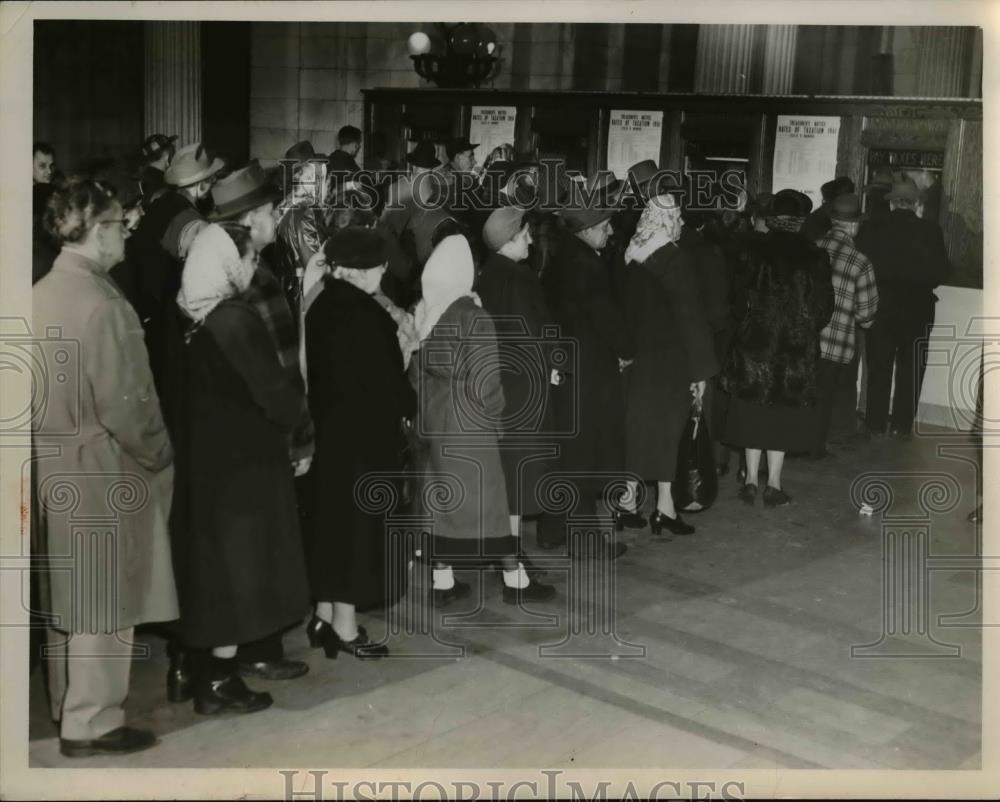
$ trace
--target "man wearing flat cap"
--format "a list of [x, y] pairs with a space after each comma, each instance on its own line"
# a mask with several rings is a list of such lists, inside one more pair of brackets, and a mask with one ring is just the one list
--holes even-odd
[[135, 309], [144, 327], [151, 368], [159, 396], [164, 403], [164, 417], [170, 426], [170, 393], [164, 377], [165, 364], [173, 339], [168, 333], [176, 314], [176, 297], [180, 287], [183, 262], [196, 235], [206, 223], [203, 210], [216, 177], [223, 167], [222, 159], [215, 158], [198, 142], [179, 149], [164, 173], [165, 190], [149, 205], [134, 234], [127, 240], [125, 263], [111, 273]]
[[147, 209], [165, 186], [165, 173], [175, 154], [177, 135], [168, 136], [158, 133], [152, 135], [145, 140], [141, 148], [142, 168], [139, 175], [139, 187], [142, 199], [143, 208]]
[[862, 219], [859, 197], [855, 194], [840, 194], [829, 206], [828, 213], [831, 223], [827, 234], [818, 240], [817, 245], [827, 251], [830, 258], [834, 295], [833, 317], [820, 334], [821, 358], [818, 371], [819, 395], [821, 417], [812, 456], [818, 459], [826, 455], [826, 442], [831, 429], [834, 403], [840, 391], [849, 388], [851, 400], [850, 419], [854, 421], [857, 407], [856, 390], [857, 369], [855, 340], [857, 327], [868, 329], [875, 319], [880, 304], [874, 269], [869, 259], [856, 248], [854, 239]]
[[[856, 245], [873, 263], [879, 294], [879, 314], [865, 336], [868, 376], [865, 419], [868, 430], [875, 437], [888, 433], [905, 438], [910, 436], [922, 386], [927, 356], [926, 343], [920, 342], [929, 335], [934, 323], [937, 297], [933, 291], [948, 277], [951, 267], [942, 232], [936, 222], [917, 216], [923, 205], [920, 191], [911, 179], [896, 181], [885, 197], [889, 204], [889, 213], [865, 222], [855, 240]], [[889, 412], [889, 401], [895, 365], [895, 380], [891, 416]]]
[[556, 343], [545, 339], [545, 328], [555, 326], [538, 274], [527, 262], [532, 239], [524, 208], [505, 206], [491, 212], [483, 228], [483, 241], [489, 253], [477, 280], [476, 291], [495, 323], [501, 370], [500, 378], [504, 396], [504, 414], [500, 425], [505, 434], [500, 447], [500, 455], [505, 475], [512, 536], [518, 537], [523, 516], [537, 516], [536, 532], [539, 545], [544, 548], [558, 546], [565, 538], [561, 517], [543, 513], [536, 490], [546, 473], [557, 468], [552, 460], [544, 458], [557, 442], [554, 417], [549, 392], [551, 386], [560, 381], [553, 359]]
[[[564, 230], [542, 280], [550, 310], [564, 337], [575, 341], [578, 349], [575, 375], [571, 374], [552, 392], [558, 431], [576, 430], [576, 436], [562, 441], [561, 467], [565, 471], [607, 476], [624, 470], [624, 399], [620, 369], [634, 357], [634, 346], [621, 310], [612, 291], [611, 280], [601, 254], [610, 236], [612, 209], [591, 209], [578, 207], [562, 212]], [[596, 515], [596, 497], [603, 487], [603, 481], [580, 479], [579, 485], [580, 506], [576, 514]], [[608, 542], [608, 554], [613, 557], [625, 551], [624, 545]]]

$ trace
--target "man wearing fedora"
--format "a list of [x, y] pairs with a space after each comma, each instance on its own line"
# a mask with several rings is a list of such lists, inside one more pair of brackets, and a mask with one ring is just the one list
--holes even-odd
[[[568, 473], [591, 474], [593, 479], [577, 478], [580, 505], [574, 514], [589, 516], [596, 515], [596, 496], [610, 478], [624, 470], [624, 400], [620, 366], [634, 356], [634, 346], [621, 311], [611, 290], [611, 280], [601, 255], [611, 233], [612, 208], [576, 208], [562, 212], [564, 231], [542, 278], [548, 304], [562, 337], [574, 340], [578, 349], [576, 370], [552, 392], [558, 431], [576, 430], [576, 435], [562, 443], [560, 468]], [[625, 551], [624, 544], [607, 541], [605, 547], [609, 556], [616, 557]]]
[[165, 173], [175, 154], [177, 135], [167, 136], [163, 134], [157, 133], [147, 138], [141, 147], [140, 153], [142, 164], [138, 179], [143, 209], [148, 209], [149, 205], [154, 201], [165, 187]]
[[[922, 385], [927, 357], [926, 339], [934, 323], [937, 297], [933, 290], [947, 278], [951, 268], [942, 232], [936, 222], [918, 217], [922, 194], [911, 179], [896, 182], [886, 196], [891, 211], [861, 226], [855, 245], [872, 261], [879, 293], [879, 316], [866, 334], [868, 378], [866, 420], [868, 431], [877, 437], [887, 433], [905, 438], [910, 436]], [[891, 417], [888, 409], [895, 365], [895, 377]]]
[[855, 193], [855, 187], [853, 182], [848, 176], [840, 176], [823, 184], [820, 189], [822, 200], [821, 205], [810, 213], [802, 227], [801, 233], [812, 241], [822, 238], [830, 228], [831, 224], [830, 210], [833, 203], [841, 195]]
[[[276, 204], [281, 198], [281, 192], [272, 181], [272, 176], [255, 160], [217, 183], [212, 190], [215, 208], [211, 220], [235, 222], [247, 228], [258, 255], [276, 239]], [[303, 381], [299, 359], [299, 328], [285, 298], [281, 284], [263, 255], [245, 297], [255, 307], [267, 326], [279, 361], [294, 383], [302, 387]], [[262, 679], [291, 679], [304, 675], [309, 669], [304, 662], [285, 659], [281, 631], [257, 642], [241, 645], [237, 654], [241, 674]], [[297, 478], [304, 476], [312, 460], [314, 432], [304, 394], [299, 423], [293, 431], [289, 445], [290, 462]], [[300, 532], [288, 532], [284, 546], [289, 549], [302, 550], [304, 546]], [[308, 582], [304, 575], [301, 582]]]
[[859, 198], [855, 193], [837, 195], [827, 209], [831, 228], [817, 241], [817, 245], [827, 251], [830, 259], [834, 296], [834, 311], [831, 320], [820, 333], [821, 360], [819, 364], [818, 380], [821, 414], [812, 456], [818, 459], [826, 455], [826, 441], [830, 431], [835, 399], [839, 389], [850, 386], [852, 400], [856, 401], [853, 390], [857, 374], [855, 358], [856, 346], [856, 327], [869, 328], [875, 319], [880, 304], [874, 269], [869, 259], [856, 248], [854, 241], [862, 218]]
[[167, 421], [170, 426], [171, 397], [164, 375], [170, 338], [168, 330], [176, 312], [176, 297], [179, 290], [184, 259], [195, 236], [206, 223], [201, 207], [208, 196], [216, 176], [223, 167], [223, 160], [211, 156], [199, 142], [180, 148], [164, 173], [165, 188], [149, 206], [132, 237], [127, 240], [126, 263], [112, 274], [135, 309], [144, 327], [151, 368]]

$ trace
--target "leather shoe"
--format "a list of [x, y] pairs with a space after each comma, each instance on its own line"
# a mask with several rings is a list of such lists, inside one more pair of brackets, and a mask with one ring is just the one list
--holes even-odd
[[63, 756], [74, 758], [87, 757], [99, 755], [115, 755], [132, 753], [142, 751], [155, 745], [159, 741], [151, 732], [123, 726], [113, 730], [95, 739], [86, 740], [60, 739], [60, 751]]
[[769, 485], [765, 487], [763, 494], [763, 500], [765, 507], [772, 508], [778, 506], [785, 506], [791, 502], [790, 496], [782, 490]]
[[210, 666], [202, 674], [196, 688], [194, 703], [195, 712], [202, 715], [213, 715], [226, 712], [243, 713], [251, 713], [266, 709], [274, 703], [270, 693], [250, 691], [236, 669], [236, 658], [224, 659], [212, 657]]
[[195, 654], [187, 651], [179, 650], [170, 656], [170, 663], [166, 678], [166, 692], [167, 700], [172, 703], [179, 703], [188, 701], [193, 698], [197, 671]]
[[300, 677], [309, 672], [309, 667], [305, 662], [283, 659], [272, 661], [263, 661], [250, 663], [244, 662], [239, 662], [239, 672], [242, 676], [268, 680], [288, 680]]
[[521, 601], [545, 601], [550, 599], [556, 595], [556, 590], [554, 586], [541, 583], [533, 580], [527, 587], [519, 589], [510, 587], [503, 585], [502, 598], [505, 604], [515, 604]]
[[453, 602], [467, 597], [471, 591], [471, 586], [467, 583], [455, 579], [452, 587], [446, 590], [437, 589], [433, 589], [432, 594], [432, 602], [434, 607], [443, 607], [447, 606]]

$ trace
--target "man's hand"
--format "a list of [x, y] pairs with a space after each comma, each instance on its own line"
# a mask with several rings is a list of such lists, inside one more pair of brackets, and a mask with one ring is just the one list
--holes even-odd
[[706, 380], [695, 382], [691, 382], [690, 388], [695, 401], [699, 403], [702, 401], [706, 386]]
[[295, 477], [300, 477], [307, 473], [311, 467], [312, 457], [310, 456], [297, 461], [293, 462], [294, 474]]

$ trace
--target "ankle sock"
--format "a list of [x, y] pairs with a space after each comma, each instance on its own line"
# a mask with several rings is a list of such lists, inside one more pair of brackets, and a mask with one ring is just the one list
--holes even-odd
[[502, 570], [504, 586], [516, 589], [524, 589], [529, 586], [530, 580], [524, 568], [523, 564], [519, 562], [516, 570]]
[[432, 586], [434, 590], [449, 590], [453, 588], [455, 583], [452, 566], [444, 568], [436, 568], [432, 569]]

